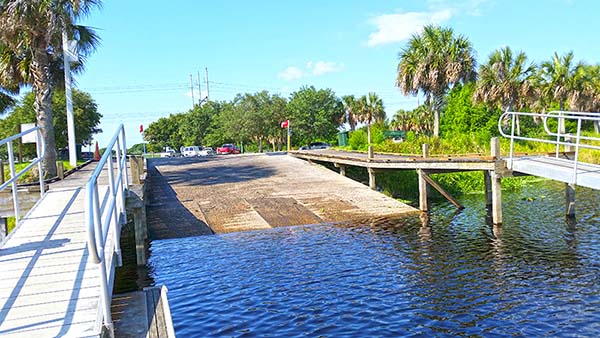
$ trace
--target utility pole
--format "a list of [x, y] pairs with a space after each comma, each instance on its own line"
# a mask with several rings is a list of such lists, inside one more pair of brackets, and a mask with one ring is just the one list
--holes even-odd
[[198, 70], [197, 73], [197, 77], [199, 93], [199, 106], [201, 106], [202, 100], [201, 83], [200, 74]]
[[72, 167], [77, 167], [77, 160], [76, 145], [75, 134], [74, 117], [72, 101], [71, 84], [72, 80], [71, 77], [70, 62], [73, 56], [68, 54], [70, 54], [68, 37], [65, 29], [63, 29], [62, 34], [64, 71], [65, 79], [66, 112], [67, 118], [68, 143], [69, 155], [69, 162]]
[[193, 110], [195, 103], [194, 94], [193, 81], [193, 77], [191, 73], [190, 75], [190, 85], [192, 101], [192, 108]]
[[209, 97], [209, 85], [208, 70], [206, 66], [205, 69], [206, 79], [207, 95], [207, 101], [210, 100]]

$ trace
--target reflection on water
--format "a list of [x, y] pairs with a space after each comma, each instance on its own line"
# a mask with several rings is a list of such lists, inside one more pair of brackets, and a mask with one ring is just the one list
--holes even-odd
[[432, 213], [409, 219], [375, 220], [363, 224], [315, 225], [221, 235], [154, 241], [151, 248], [150, 273], [157, 284], [167, 284], [177, 334], [183, 337], [218, 336], [358, 336], [453, 335], [594, 336], [600, 331], [600, 222], [598, 192], [578, 189], [578, 219], [575, 225], [565, 222], [562, 185], [546, 182], [527, 190], [504, 194], [504, 225], [496, 228], [487, 223], [484, 195], [464, 196], [460, 202], [467, 208], [457, 213], [452, 205], [434, 205]]

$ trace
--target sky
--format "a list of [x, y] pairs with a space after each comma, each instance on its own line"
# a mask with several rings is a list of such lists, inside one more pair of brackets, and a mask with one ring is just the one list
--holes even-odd
[[77, 88], [90, 93], [103, 116], [100, 127], [105, 131], [94, 138], [104, 147], [120, 123], [125, 124], [128, 146], [142, 142], [139, 125], [146, 127], [158, 118], [189, 110], [192, 106], [191, 75], [194, 99], [198, 102], [198, 73], [203, 99], [207, 94], [205, 69], [208, 70], [210, 100], [231, 100], [236, 94], [266, 90], [286, 97], [303, 86], [332, 89], [338, 97], [349, 94], [362, 95], [375, 91], [383, 100], [387, 115], [390, 119], [398, 109], [414, 109], [420, 98], [404, 95], [394, 86], [399, 53], [413, 34], [418, 34], [424, 25], [435, 24], [453, 28], [456, 34], [465, 36], [472, 42], [479, 63], [483, 63], [493, 50], [506, 46], [525, 52], [530, 60], [537, 63], [551, 58], [554, 52], [562, 54], [573, 50], [576, 59], [591, 63], [600, 63], [600, 0], [434, 0], [360, 1], [356, 0], [240, 1], [129, 0], [125, 1], [105, 0], [101, 9], [94, 11], [80, 23], [95, 28], [102, 41], [96, 52], [88, 58], [85, 72], [75, 76]]

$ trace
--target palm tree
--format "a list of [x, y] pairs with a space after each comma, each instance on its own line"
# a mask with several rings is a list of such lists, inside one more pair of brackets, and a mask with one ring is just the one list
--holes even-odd
[[391, 127], [396, 130], [409, 131], [414, 129], [413, 121], [413, 116], [412, 111], [408, 111], [403, 109], [399, 109], [394, 116], [391, 122]]
[[368, 144], [371, 145], [371, 136], [370, 127], [371, 123], [385, 120], [386, 116], [384, 108], [382, 99], [378, 97], [377, 93], [371, 92], [367, 94], [369, 95], [364, 95], [358, 100], [357, 105], [357, 118], [359, 122], [367, 123], [367, 128]]
[[356, 118], [356, 113], [355, 115], [357, 105], [357, 101], [354, 95], [347, 95], [342, 97], [342, 101], [345, 113], [342, 117], [341, 123], [348, 123], [350, 127], [350, 131], [354, 131], [358, 122]]
[[[584, 65], [579, 68], [577, 74], [575, 75], [576, 85], [576, 90], [573, 91], [569, 98], [569, 106], [576, 110], [590, 112], [600, 112], [600, 65]], [[600, 132], [599, 124], [598, 121], [594, 121], [594, 129], [596, 133]]]
[[[570, 97], [575, 97], [579, 95], [577, 91], [578, 87], [578, 82], [577, 75], [581, 74], [582, 62], [575, 63], [573, 52], [560, 56], [555, 52], [552, 59], [541, 64], [538, 74], [539, 80], [541, 87], [541, 94], [546, 98], [547, 102], [553, 100], [558, 102], [561, 111], [564, 111]], [[560, 133], [565, 133], [565, 122], [560, 123]]]
[[[40, 126], [47, 150], [43, 160], [44, 171], [50, 176], [56, 175], [56, 169], [55, 162], [56, 158], [52, 108], [52, 89], [61, 83], [61, 75], [63, 51], [62, 46], [62, 35], [65, 31], [68, 37], [77, 40], [80, 54], [84, 57], [93, 51], [99, 40], [93, 31], [87, 27], [74, 24], [77, 20], [85, 16], [94, 8], [100, 6], [100, 0], [56, 0], [52, 1], [40, 0], [8, 0], [2, 2], [0, 14], [0, 40], [9, 52], [2, 53], [0, 72], [4, 72], [8, 69], [18, 70], [20, 84], [31, 84], [35, 95], [35, 108], [38, 126]], [[10, 59], [4, 59], [5, 55], [10, 55]]]
[[[481, 65], [479, 69], [479, 77], [477, 81], [473, 97], [474, 101], [484, 103], [493, 108], [498, 107], [505, 111], [522, 109], [535, 95], [532, 79], [535, 71], [535, 66], [531, 63], [527, 63], [527, 56], [522, 52], [518, 52], [515, 57], [510, 47], [505, 47], [491, 53], [486, 64]], [[516, 122], [516, 133], [520, 136], [520, 123], [517, 115]]]
[[452, 86], [458, 83], [472, 81], [476, 76], [475, 70], [476, 62], [473, 49], [469, 40], [462, 36], [455, 37], [452, 28], [442, 28], [438, 26], [427, 25], [420, 35], [413, 35], [408, 44], [399, 54], [400, 60], [398, 65], [396, 86], [400, 88], [404, 95], [416, 95], [421, 91], [425, 94], [426, 100], [432, 107], [434, 118], [434, 135], [439, 137], [440, 112], [442, 107], [443, 97]]

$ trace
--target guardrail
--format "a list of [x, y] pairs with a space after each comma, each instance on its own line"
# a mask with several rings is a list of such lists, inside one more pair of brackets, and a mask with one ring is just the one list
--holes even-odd
[[[565, 147], [574, 147], [575, 151], [573, 162], [573, 173], [572, 182], [574, 185], [577, 181], [577, 172], [579, 164], [579, 149], [584, 148], [596, 150], [600, 150], [600, 146], [591, 143], [594, 142], [600, 142], [600, 137], [586, 136], [581, 134], [583, 122], [587, 121], [600, 123], [600, 113], [594, 112], [553, 111], [546, 113], [513, 112], [507, 111], [500, 116], [498, 123], [498, 128], [501, 135], [510, 139], [510, 152], [508, 164], [509, 169], [513, 170], [514, 140], [522, 140], [552, 144], [556, 144], [555, 157], [559, 159], [560, 147], [566, 152]], [[515, 135], [515, 129], [517, 116], [524, 116], [542, 120], [544, 130], [550, 138], [546, 139]], [[565, 120], [576, 121], [577, 126], [574, 134], [565, 132]], [[549, 119], [557, 119], [556, 131], [552, 131], [548, 124]], [[510, 134], [506, 133], [503, 128], [505, 121], [510, 121]]]
[[[101, 159], [86, 185], [86, 223], [88, 231], [88, 246], [91, 258], [99, 267], [101, 292], [100, 305], [102, 322], [105, 328], [112, 334], [113, 326], [110, 307], [114, 278], [114, 257], [113, 253], [117, 255], [117, 265], [122, 266], [120, 239], [121, 226], [126, 223], [125, 194], [128, 187], [128, 180], [126, 162], [126, 150], [124, 126], [121, 124], [110, 141]], [[105, 167], [107, 167], [108, 177], [108, 189], [101, 202], [98, 180]], [[113, 151], [116, 158], [116, 175], [113, 160]]]
[[[0, 192], [10, 185], [12, 186], [13, 203], [15, 219], [18, 224], [20, 218], [20, 214], [17, 187], [17, 180], [27, 171], [37, 164], [38, 166], [40, 193], [41, 197], [44, 193], [44, 178], [42, 164], [42, 160], [46, 150], [40, 127], [35, 127], [18, 134], [13, 135], [0, 141], [0, 146], [7, 144], [9, 167], [11, 178], [0, 186]], [[24, 168], [16, 173], [15, 166], [13, 143], [15, 140], [33, 132], [36, 132], [36, 153], [37, 157], [33, 160]]]

